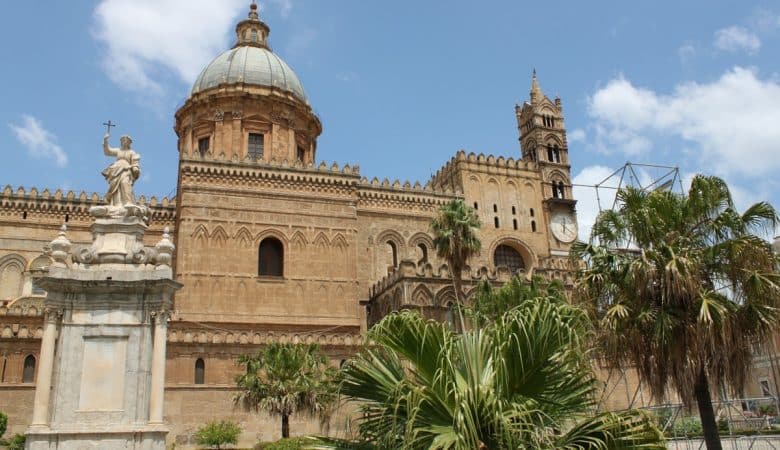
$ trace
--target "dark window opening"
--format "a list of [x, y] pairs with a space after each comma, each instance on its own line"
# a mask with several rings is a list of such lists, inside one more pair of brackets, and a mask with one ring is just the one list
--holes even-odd
[[496, 204], [493, 204], [493, 210], [494, 212], [498, 212], [498, 209]]
[[558, 198], [565, 198], [565, 189], [563, 181], [559, 182], [557, 186], [558, 192]]
[[68, 223], [66, 222], [69, 222], [69, 214], [65, 214], [64, 221], [64, 222]]
[[507, 245], [499, 245], [496, 249], [494, 255], [494, 263], [495, 267], [502, 266], [508, 267], [512, 273], [525, 268], [524, 260], [518, 251]]
[[512, 211], [512, 215], [516, 215], [516, 207], [514, 206], [512, 206], [511, 211]]
[[772, 395], [771, 390], [769, 384], [770, 383], [766, 380], [761, 380], [760, 383], [762, 392], [762, 396], [767, 397], [773, 396]]
[[392, 267], [395, 268], [398, 266], [397, 253], [397, 248], [394, 242], [390, 241], [387, 241], [387, 244], [390, 250], [392, 263]]
[[499, 228], [499, 219], [498, 217], [494, 217], [494, 224], [495, 228]]
[[251, 159], [256, 160], [262, 158], [264, 150], [264, 135], [257, 133], [250, 133], [248, 139], [248, 154]]
[[194, 380], [194, 384], [204, 384], [205, 378], [205, 363], [202, 358], [198, 358], [195, 363]]
[[27, 213], [25, 210], [22, 215], [23, 220], [24, 219], [27, 219]]
[[535, 213], [534, 214], [534, 209], [532, 208], [530, 208], [530, 216], [533, 217], [534, 217]]
[[205, 138], [200, 138], [198, 141], [198, 151], [201, 156], [205, 156], [209, 149], [210, 141], [211, 140], [207, 137], [203, 137]]
[[40, 287], [36, 279], [33, 279], [31, 283], [32, 285], [32, 294], [35, 295], [42, 295], [46, 294], [46, 291]]
[[304, 162], [305, 156], [305, 151], [303, 147], [299, 146], [297, 148], [297, 160], [301, 162]]
[[554, 161], [553, 150], [551, 145], [547, 145], [547, 157], [548, 161], [552, 162]]
[[260, 243], [259, 252], [259, 268], [258, 272], [260, 276], [281, 277], [283, 276], [283, 263], [284, 251], [282, 243], [276, 238], [269, 237], [265, 239]]
[[558, 146], [559, 145], [554, 145], [553, 150], [554, 161], [557, 163], [561, 163], [560, 150]]
[[478, 210], [478, 203], [476, 202], [474, 202], [474, 209], [477, 210]]
[[518, 224], [517, 219], [513, 219], [513, 228], [514, 230], [518, 230]]
[[34, 382], [35, 371], [36, 361], [35, 357], [33, 355], [29, 355], [24, 359], [24, 364], [22, 382], [25, 383], [30, 383]]
[[419, 248], [421, 253], [421, 257], [419, 261], [418, 260], [418, 265], [427, 263], [428, 261], [428, 251], [426, 246], [422, 243], [418, 244], [418, 248]]
[[535, 221], [531, 221], [531, 226], [532, 232], [536, 232], [536, 225]]

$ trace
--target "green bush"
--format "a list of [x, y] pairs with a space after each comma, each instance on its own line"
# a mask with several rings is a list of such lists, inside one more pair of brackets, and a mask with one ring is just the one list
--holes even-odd
[[208, 423], [204, 426], [197, 430], [196, 439], [198, 444], [207, 446], [210, 448], [215, 447], [220, 450], [223, 445], [232, 444], [236, 444], [239, 436], [242, 430], [239, 425], [232, 421], [225, 420], [221, 421], [213, 421]]
[[299, 450], [304, 448], [304, 444], [309, 443], [308, 439], [301, 437], [293, 438], [282, 439], [278, 441], [274, 442], [267, 442], [258, 444], [255, 448], [257, 450]]
[[0, 440], [5, 433], [7, 429], [7, 425], [8, 419], [7, 415], [2, 412], [0, 412]]
[[25, 436], [21, 434], [15, 434], [8, 443], [7, 450], [24, 450], [25, 446]]

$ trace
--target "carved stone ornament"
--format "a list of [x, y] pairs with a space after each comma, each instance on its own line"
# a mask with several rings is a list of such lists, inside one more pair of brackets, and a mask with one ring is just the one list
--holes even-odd
[[216, 121], [223, 121], [224, 117], [224, 112], [220, 110], [218, 110], [215, 112], [214, 119]]

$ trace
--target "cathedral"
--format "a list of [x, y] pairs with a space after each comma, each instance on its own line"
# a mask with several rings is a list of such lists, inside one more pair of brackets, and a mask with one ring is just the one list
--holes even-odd
[[[366, 329], [394, 310], [417, 309], [428, 317], [448, 321], [455, 297], [447, 264], [436, 255], [429, 226], [439, 208], [454, 199], [462, 199], [477, 211], [482, 225], [479, 231], [482, 249], [462, 274], [467, 297], [481, 279], [501, 284], [516, 274], [556, 279], [570, 286], [574, 280], [568, 249], [577, 236], [576, 201], [572, 196], [569, 156], [561, 99], [545, 96], [534, 72], [527, 101], [515, 107], [520, 148], [504, 156], [456, 152], [426, 183], [382, 180], [361, 173], [359, 166], [320, 163], [317, 140], [323, 129], [296, 74], [268, 45], [270, 30], [252, 4], [247, 18], [236, 25], [235, 45], [206, 65], [175, 117], [179, 159], [176, 198], [138, 198], [150, 208], [147, 245], [159, 241], [165, 228], [171, 228], [176, 247], [173, 264], [176, 280], [184, 286], [175, 296], [173, 313], [168, 325], [164, 417], [171, 430], [167, 441], [182, 449], [194, 444], [194, 431], [211, 419], [232, 418], [243, 426], [242, 446], [279, 438], [278, 420], [233, 406], [237, 355], [253, 353], [269, 342], [318, 343], [336, 366], [355, 352]], [[45, 248], [64, 222], [73, 243], [91, 242], [89, 208], [104, 203], [103, 195], [36, 188], [5, 188], [0, 199], [0, 407], [10, 418], [9, 432], [23, 432], [31, 419], [35, 377], [43, 325], [42, 302], [46, 294], [36, 283], [52, 260]], [[320, 426], [304, 416], [291, 420], [294, 433], [321, 433]], [[333, 422], [332, 430], [345, 425]]]

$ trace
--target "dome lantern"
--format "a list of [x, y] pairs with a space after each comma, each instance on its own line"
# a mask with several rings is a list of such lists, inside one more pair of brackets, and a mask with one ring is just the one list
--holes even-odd
[[234, 48], [241, 46], [254, 46], [268, 49], [268, 37], [270, 29], [259, 17], [257, 4], [254, 1], [250, 6], [250, 10], [248, 18], [238, 23], [236, 27], [236, 31], [237, 39]]

